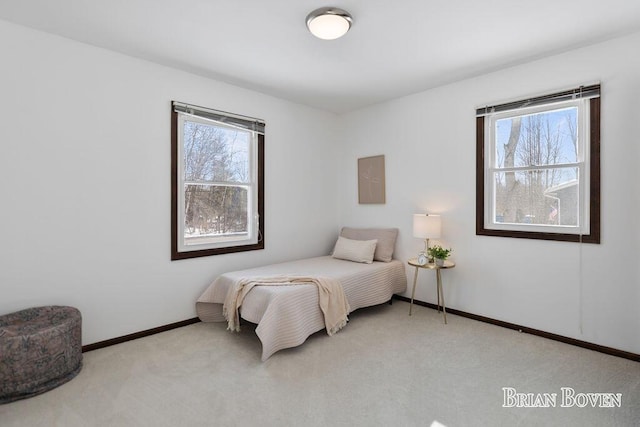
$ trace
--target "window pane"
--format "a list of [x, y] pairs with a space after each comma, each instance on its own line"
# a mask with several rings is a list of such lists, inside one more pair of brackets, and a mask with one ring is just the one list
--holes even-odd
[[495, 223], [579, 226], [579, 199], [578, 168], [558, 168], [556, 169], [534, 170], [522, 172], [500, 172], [494, 173], [495, 185]]
[[208, 182], [249, 182], [249, 152], [251, 133], [245, 131], [192, 121], [184, 120], [184, 161], [185, 181]]
[[578, 161], [577, 106], [496, 120], [495, 167], [520, 167], [574, 163]]
[[233, 240], [246, 238], [248, 234], [248, 192], [247, 188], [235, 186], [197, 185], [185, 185], [185, 228], [184, 232], [185, 244], [198, 244], [209, 243], [227, 240]]

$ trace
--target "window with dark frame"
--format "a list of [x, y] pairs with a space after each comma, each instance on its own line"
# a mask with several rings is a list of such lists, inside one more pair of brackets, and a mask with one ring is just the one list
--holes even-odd
[[175, 260], [260, 249], [264, 249], [264, 122], [261, 120], [173, 101], [171, 115], [171, 173], [172, 177], [171, 218], [171, 259]]
[[518, 101], [479, 108], [476, 112], [477, 163], [476, 180], [476, 235], [482, 235], [593, 243], [600, 243], [600, 85], [598, 84]]

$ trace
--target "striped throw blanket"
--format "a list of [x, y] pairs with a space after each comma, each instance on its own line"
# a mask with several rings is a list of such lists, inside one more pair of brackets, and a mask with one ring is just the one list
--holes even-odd
[[268, 277], [249, 277], [238, 279], [229, 290], [224, 301], [223, 313], [228, 323], [228, 330], [235, 331], [240, 331], [238, 311], [247, 293], [255, 286], [279, 286], [309, 284], [314, 284], [318, 288], [319, 305], [324, 316], [325, 324], [328, 335], [333, 335], [347, 324], [350, 308], [341, 284], [338, 280], [324, 277], [284, 276], [272, 276]]

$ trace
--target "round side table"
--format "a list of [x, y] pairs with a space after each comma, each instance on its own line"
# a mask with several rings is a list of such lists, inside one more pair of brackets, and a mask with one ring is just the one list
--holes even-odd
[[417, 258], [413, 258], [408, 261], [408, 265], [415, 267], [415, 271], [410, 305], [409, 315], [412, 315], [412, 307], [414, 299], [418, 273], [419, 269], [436, 270], [437, 288], [437, 299], [438, 313], [440, 310], [441, 305], [445, 324], [447, 324], [445, 302], [442, 287], [441, 270], [455, 268], [455, 262], [445, 260], [443, 266], [439, 266], [434, 263], [429, 263], [422, 265], [419, 264]]

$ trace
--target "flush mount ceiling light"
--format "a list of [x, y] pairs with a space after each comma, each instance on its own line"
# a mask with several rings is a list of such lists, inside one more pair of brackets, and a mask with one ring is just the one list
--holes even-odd
[[323, 7], [313, 11], [306, 17], [306, 23], [309, 30], [313, 35], [321, 39], [328, 40], [333, 40], [341, 37], [348, 32], [352, 24], [353, 20], [350, 14], [344, 10], [332, 7]]

